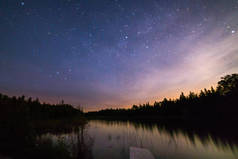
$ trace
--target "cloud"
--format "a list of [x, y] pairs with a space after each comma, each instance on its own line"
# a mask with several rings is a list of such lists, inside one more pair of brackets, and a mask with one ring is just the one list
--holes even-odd
[[184, 53], [183, 58], [176, 62], [176, 63], [173, 67], [163, 68], [162, 69], [158, 68], [149, 69], [145, 76], [144, 73], [139, 76], [134, 86], [134, 94], [132, 98], [137, 99], [143, 99], [149, 101], [154, 99], [157, 94], [157, 99], [161, 99], [163, 97], [174, 97], [182, 91], [188, 92], [188, 91], [192, 90], [196, 91], [216, 84], [220, 77], [230, 73], [238, 72], [238, 34], [230, 34], [224, 37], [224, 30], [218, 29], [208, 34], [202, 38], [196, 37], [201, 39], [198, 42], [194, 43], [194, 41], [189, 38], [182, 41], [177, 49], [179, 51], [184, 51], [184, 48], [186, 48], [186, 52]]

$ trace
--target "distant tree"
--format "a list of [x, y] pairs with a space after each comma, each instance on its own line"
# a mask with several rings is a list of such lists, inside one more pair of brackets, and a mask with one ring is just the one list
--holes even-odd
[[226, 76], [221, 78], [221, 81], [218, 82], [217, 90], [218, 90], [220, 94], [225, 95], [231, 95], [229, 94], [233, 93], [237, 94], [238, 92], [238, 74], [234, 74], [230, 75], [226, 75]]
[[34, 102], [36, 104], [40, 104], [39, 99], [37, 97]]
[[215, 90], [212, 86], [211, 88], [211, 93], [214, 94], [217, 92]]
[[179, 100], [183, 101], [187, 99], [186, 98], [183, 92], [182, 91], [179, 99]]
[[201, 90], [199, 96], [201, 98], [205, 97], [206, 96], [203, 90]]
[[28, 103], [32, 103], [32, 98], [30, 98], [32, 97], [28, 98]]
[[138, 108], [138, 106], [137, 105], [133, 105], [132, 108], [132, 110], [137, 110]]

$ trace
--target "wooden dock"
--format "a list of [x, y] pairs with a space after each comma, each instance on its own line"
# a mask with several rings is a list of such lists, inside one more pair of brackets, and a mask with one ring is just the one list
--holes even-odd
[[155, 159], [151, 152], [147, 149], [134, 147], [130, 147], [130, 159]]

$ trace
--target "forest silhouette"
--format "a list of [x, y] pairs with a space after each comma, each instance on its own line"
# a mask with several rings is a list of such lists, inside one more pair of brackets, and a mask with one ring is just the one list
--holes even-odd
[[194, 92], [190, 92], [186, 97], [183, 92], [182, 92], [179, 98], [174, 100], [165, 98], [159, 102], [155, 102], [152, 106], [148, 103], [141, 105], [134, 105], [129, 109], [105, 109], [97, 111], [89, 112], [87, 114], [88, 117], [95, 118], [103, 118], [107, 117], [111, 118], [142, 119], [163, 119], [167, 120], [180, 119], [215, 120], [237, 120], [238, 108], [238, 103], [237, 99], [238, 95], [238, 74], [231, 74], [221, 78], [221, 79], [218, 83], [216, 88], [205, 89], [200, 91], [200, 93], [196, 94]]
[[[164, 98], [161, 102], [156, 102], [152, 105], [148, 103], [140, 105], [133, 105], [131, 108], [127, 109], [122, 108], [118, 109], [105, 109], [86, 113], [87, 117], [100, 116], [127, 117], [129, 118], [138, 117], [144, 117], [148, 116], [167, 118], [197, 118], [225, 119], [236, 119], [238, 111], [238, 103], [237, 99], [238, 95], [238, 74], [232, 74], [222, 77], [218, 83], [216, 88], [205, 89], [200, 91], [200, 93], [196, 94], [194, 92], [190, 92], [186, 97], [183, 92], [182, 92], [179, 98], [175, 99], [170, 99]], [[23, 96], [19, 97], [9, 97], [6, 95], [0, 94], [0, 104], [1, 108], [0, 115], [0, 121], [8, 122], [8, 123], [17, 119], [28, 121], [36, 121], [49, 120], [66, 119], [83, 116], [82, 110], [74, 108], [72, 105], [66, 104], [63, 101], [59, 104], [52, 104], [40, 103], [38, 98], [33, 101], [31, 97], [27, 99]]]

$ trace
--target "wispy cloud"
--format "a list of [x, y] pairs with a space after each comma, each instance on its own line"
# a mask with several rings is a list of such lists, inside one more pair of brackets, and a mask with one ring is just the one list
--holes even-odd
[[154, 68], [149, 71], [146, 76], [140, 75], [134, 86], [135, 90], [137, 90], [133, 93], [135, 99], [153, 100], [157, 94], [157, 99], [161, 99], [163, 97], [174, 97], [182, 91], [186, 92], [190, 90], [195, 91], [216, 84], [220, 77], [230, 73], [238, 72], [238, 33], [230, 33], [230, 35], [224, 36], [224, 31], [217, 29], [201, 39], [196, 43], [192, 43], [191, 39], [180, 42], [180, 47], [176, 49], [181, 51], [184, 47], [188, 48], [186, 50], [185, 56], [172, 67], [162, 69], [158, 68]]

